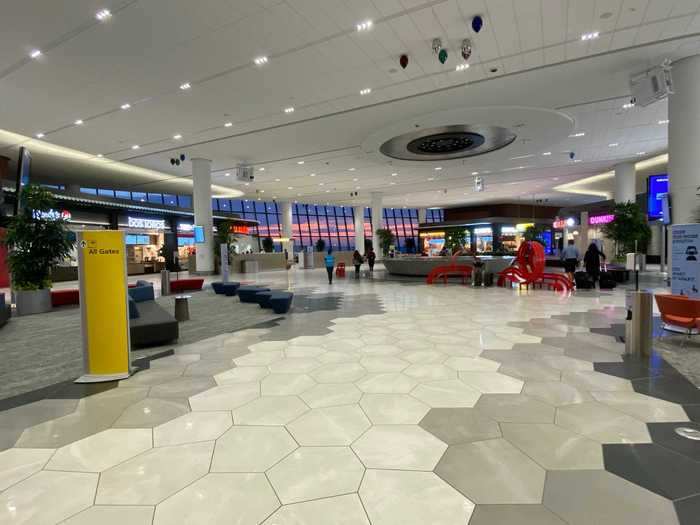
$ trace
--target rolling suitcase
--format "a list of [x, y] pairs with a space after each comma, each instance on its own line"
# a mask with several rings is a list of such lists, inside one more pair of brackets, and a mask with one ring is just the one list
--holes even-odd
[[607, 264], [603, 264], [603, 270], [600, 275], [599, 285], [600, 289], [614, 289], [617, 283], [614, 278], [613, 274], [607, 271]]
[[587, 273], [583, 271], [577, 271], [574, 275], [575, 285], [577, 289], [589, 289], [593, 288], [593, 281]]

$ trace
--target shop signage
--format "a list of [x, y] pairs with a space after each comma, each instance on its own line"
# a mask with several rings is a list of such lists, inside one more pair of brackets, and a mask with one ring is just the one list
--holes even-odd
[[421, 237], [442, 238], [444, 238], [446, 232], [442, 231], [431, 231], [429, 232], [422, 232], [418, 235]]
[[700, 224], [672, 225], [672, 259], [672, 295], [683, 295], [696, 298], [700, 296]]
[[128, 227], [133, 228], [154, 229], [165, 230], [165, 219], [148, 219], [136, 217], [132, 217], [128, 216]]
[[237, 224], [239, 225], [233, 224], [230, 229], [230, 233], [246, 235], [249, 235], [249, 231], [250, 229], [248, 225], [243, 225]]
[[589, 225], [600, 225], [607, 224], [613, 221], [616, 217], [612, 214], [607, 214], [603, 215], [598, 215], [590, 216], [588, 220]]
[[553, 226], [554, 229], [563, 229], [569, 227], [573, 227], [576, 223], [574, 218], [570, 217], [569, 218], [563, 219], [558, 219], [554, 221]]
[[34, 217], [37, 218], [47, 220], [64, 220], [69, 221], [72, 217], [71, 211], [65, 210], [59, 211], [57, 210], [52, 209], [45, 211], [41, 211], [35, 210], [33, 213]]
[[177, 225], [177, 227], [178, 231], [187, 232], [192, 232], [194, 229], [194, 225], [186, 223], [181, 223]]
[[529, 227], [533, 227], [536, 225], [533, 223], [520, 223], [515, 225], [517, 226], [515, 227], [518, 232], [525, 232]]

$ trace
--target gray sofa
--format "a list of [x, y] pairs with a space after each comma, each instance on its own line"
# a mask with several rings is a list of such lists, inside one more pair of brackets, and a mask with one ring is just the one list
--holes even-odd
[[10, 305], [6, 304], [5, 299], [5, 295], [0, 293], [0, 327], [4, 326], [9, 320], [11, 316], [11, 309]]
[[179, 326], [177, 320], [154, 300], [154, 296], [152, 284], [145, 282], [139, 281], [136, 288], [129, 288], [130, 334], [132, 348], [162, 345], [177, 340], [179, 336]]

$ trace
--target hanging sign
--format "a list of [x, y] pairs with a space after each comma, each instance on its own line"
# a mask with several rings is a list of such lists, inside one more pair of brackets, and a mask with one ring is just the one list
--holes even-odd
[[130, 349], [125, 236], [123, 231], [107, 230], [77, 232], [80, 292], [81, 326], [84, 353], [85, 375], [76, 380], [77, 383], [85, 383], [111, 381], [127, 378], [130, 373]]
[[671, 225], [672, 255], [672, 270], [671, 278], [673, 295], [684, 295], [690, 297], [700, 297], [700, 224]]

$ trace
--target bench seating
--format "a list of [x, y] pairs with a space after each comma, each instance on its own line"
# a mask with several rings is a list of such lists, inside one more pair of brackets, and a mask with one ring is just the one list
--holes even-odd
[[700, 300], [694, 299], [679, 295], [663, 294], [656, 294], [655, 298], [665, 329], [678, 332], [687, 333], [688, 335], [697, 334], [700, 330]]
[[255, 294], [255, 300], [257, 301], [261, 308], [269, 308], [271, 307], [269, 303], [270, 299], [274, 292], [272, 291], [263, 291]]
[[228, 296], [235, 296], [239, 287], [242, 285], [238, 282], [212, 282], [211, 285], [215, 293]]
[[288, 312], [291, 307], [293, 299], [294, 294], [291, 292], [273, 292], [269, 299], [269, 304], [275, 313], [279, 314], [283, 314]]
[[154, 289], [151, 283], [139, 281], [136, 286], [128, 289], [129, 301], [129, 314], [130, 338], [132, 348], [161, 345], [179, 339], [179, 325], [175, 318], [155, 301]]
[[186, 279], [181, 279], [171, 280], [170, 285], [170, 289], [171, 293], [179, 293], [187, 291], [196, 291], [201, 290], [203, 286], [204, 280], [203, 278], [188, 278]]
[[80, 301], [79, 300], [79, 289], [64, 289], [60, 290], [51, 290], [51, 298], [52, 306], [55, 307], [69, 305], [78, 305]]
[[9, 320], [11, 316], [11, 309], [10, 305], [5, 303], [5, 295], [0, 292], [0, 327], [4, 326]]
[[266, 292], [271, 290], [267, 287], [255, 286], [242, 286], [238, 288], [238, 295], [241, 302], [246, 303], [257, 303], [256, 296], [257, 292]]

